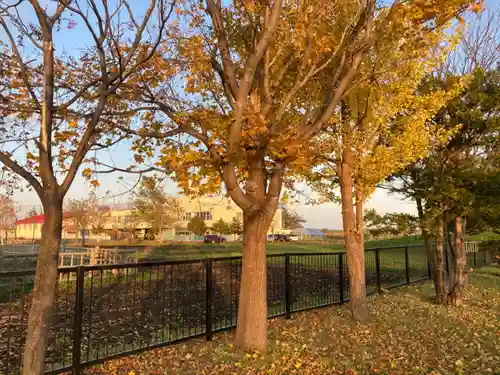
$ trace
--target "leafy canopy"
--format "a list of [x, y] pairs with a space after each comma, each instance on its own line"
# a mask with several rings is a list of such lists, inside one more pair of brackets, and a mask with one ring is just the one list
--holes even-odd
[[207, 227], [205, 221], [199, 216], [193, 216], [188, 223], [187, 228], [189, 231], [198, 236], [201, 236], [205, 234], [207, 230]]

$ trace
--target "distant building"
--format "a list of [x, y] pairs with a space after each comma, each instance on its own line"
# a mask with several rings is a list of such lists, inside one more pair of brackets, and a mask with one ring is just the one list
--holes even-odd
[[[15, 232], [15, 238], [20, 239], [41, 239], [42, 227], [45, 220], [45, 214], [41, 214], [39, 215], [33, 216], [16, 221]], [[76, 227], [73, 220], [68, 213], [64, 213], [63, 225], [62, 238], [74, 238], [77, 234]]]
[[[187, 228], [189, 222], [193, 216], [199, 216], [204, 220], [208, 228], [207, 232], [211, 233], [211, 227], [221, 219], [230, 224], [234, 217], [243, 222], [243, 212], [230, 198], [219, 196], [209, 196], [192, 199], [185, 197], [178, 198], [183, 212], [182, 217], [171, 225], [162, 229], [157, 238], [163, 240], [187, 240], [198, 239]], [[100, 221], [101, 233], [97, 234], [89, 228], [84, 233], [86, 239], [94, 239], [109, 240], [125, 238], [131, 236], [138, 238], [145, 238], [152, 227], [151, 223], [135, 215], [133, 210], [127, 209], [116, 210], [110, 209], [101, 214]], [[40, 239], [43, 224], [45, 219], [45, 215], [38, 215], [16, 221], [16, 237], [27, 239]], [[81, 237], [75, 221], [68, 212], [64, 216], [62, 239], [75, 240]], [[283, 233], [282, 210], [278, 209], [269, 228], [269, 233]], [[229, 236], [233, 240], [236, 236]]]

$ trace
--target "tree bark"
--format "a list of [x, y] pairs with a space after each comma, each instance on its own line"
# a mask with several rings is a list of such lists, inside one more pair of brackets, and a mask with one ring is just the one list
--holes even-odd
[[353, 318], [358, 321], [368, 321], [369, 315], [366, 298], [365, 260], [363, 244], [357, 231], [356, 219], [353, 204], [353, 191], [354, 187], [353, 180], [353, 172], [352, 168], [354, 157], [348, 143], [343, 147], [342, 156], [342, 162], [340, 170], [340, 184], [342, 211], [343, 226], [348, 269], [350, 284], [350, 305]]
[[262, 352], [267, 351], [267, 261], [266, 254], [267, 232], [275, 214], [279, 197], [281, 182], [281, 177], [276, 174], [276, 179], [269, 184], [269, 192], [265, 193], [268, 187], [264, 165], [264, 156], [258, 152], [249, 160], [250, 167], [249, 175], [246, 181], [246, 194], [256, 206], [244, 209], [243, 248], [242, 271], [237, 325], [235, 341], [236, 345], [245, 350], [256, 350]]
[[356, 227], [358, 243], [362, 251], [364, 251], [364, 225], [363, 206], [363, 202], [364, 198], [363, 193], [360, 187], [356, 186], [355, 199], [356, 199], [355, 203], [356, 207]]
[[40, 251], [37, 262], [34, 286], [32, 294], [32, 303], [29, 315], [27, 337], [24, 352], [22, 375], [41, 375], [44, 371], [45, 348], [54, 304], [56, 295], [57, 281], [58, 255], [61, 241], [62, 221], [62, 199], [59, 198], [55, 192], [43, 202], [45, 216], [45, 220], [43, 225], [41, 238]]
[[240, 294], [236, 335], [235, 342], [238, 346], [246, 350], [257, 350], [263, 352], [267, 350], [267, 272], [266, 249], [266, 238], [268, 226], [268, 217], [259, 213], [251, 216], [245, 216], [244, 224], [242, 272], [240, 288]]
[[465, 271], [466, 261], [466, 256], [465, 249], [462, 226], [462, 221], [460, 216], [457, 216], [454, 221], [455, 243], [455, 270], [452, 284], [450, 286], [448, 293], [448, 303], [454, 306], [460, 306], [462, 303], [462, 296], [467, 274]]
[[435, 279], [434, 281], [436, 289], [436, 303], [442, 304], [446, 302], [446, 284], [445, 261], [444, 241], [443, 222], [443, 217], [440, 213], [436, 219], [436, 241], [435, 264]]

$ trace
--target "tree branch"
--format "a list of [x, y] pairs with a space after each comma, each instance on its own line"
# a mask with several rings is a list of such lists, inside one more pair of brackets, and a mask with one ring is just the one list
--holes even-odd
[[33, 188], [41, 199], [43, 196], [43, 192], [42, 187], [39, 181], [33, 175], [20, 165], [13, 160], [4, 152], [0, 151], [0, 160], [6, 167], [26, 180]]

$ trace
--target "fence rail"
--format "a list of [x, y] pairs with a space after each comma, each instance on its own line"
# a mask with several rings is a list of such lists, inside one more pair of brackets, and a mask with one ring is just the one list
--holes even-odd
[[[199, 260], [152, 262], [148, 263], [73, 267], [60, 267], [55, 308], [50, 328], [46, 358], [45, 374], [73, 373], [78, 375], [83, 368], [111, 359], [197, 337], [206, 337], [209, 341], [214, 333], [234, 327], [236, 323], [241, 274], [241, 257]], [[318, 253], [271, 255], [267, 257], [268, 317], [289, 316], [297, 311], [343, 303], [349, 300], [349, 281], [345, 253]], [[0, 375], [19, 375], [34, 276], [33, 270], [0, 273]], [[424, 246], [402, 246], [365, 250], [365, 261], [367, 294], [429, 278], [429, 269]], [[479, 266], [491, 262], [491, 252], [487, 249], [467, 254], [470, 265]]]

